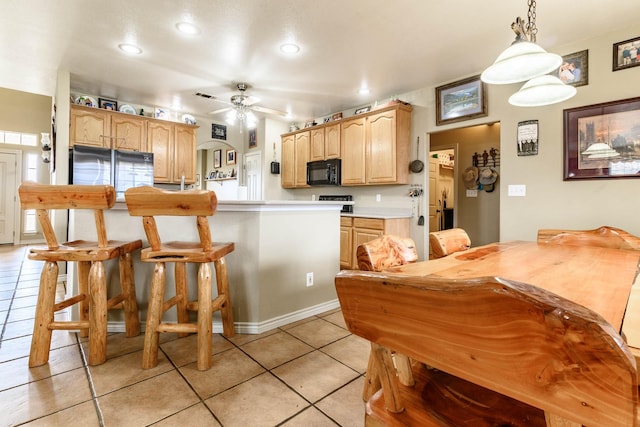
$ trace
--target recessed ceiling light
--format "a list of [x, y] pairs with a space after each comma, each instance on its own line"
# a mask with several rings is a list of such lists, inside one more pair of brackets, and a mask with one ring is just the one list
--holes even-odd
[[122, 51], [123, 51], [130, 54], [141, 54], [143, 50], [139, 47], [135, 45], [128, 43], [123, 43], [118, 46]]
[[200, 33], [200, 29], [195, 25], [191, 23], [187, 22], [180, 22], [176, 24], [176, 28], [182, 33], [190, 35], [195, 35]]
[[299, 52], [301, 48], [297, 45], [292, 43], [285, 43], [280, 46], [281, 53], [282, 52], [286, 54], [294, 54]]
[[362, 95], [366, 95], [370, 94], [370, 89], [367, 87], [362, 87], [358, 90], [358, 94]]

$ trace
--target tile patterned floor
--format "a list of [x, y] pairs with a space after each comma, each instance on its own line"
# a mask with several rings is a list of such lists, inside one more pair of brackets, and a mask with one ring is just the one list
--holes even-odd
[[335, 310], [258, 335], [237, 335], [230, 339], [214, 334], [213, 368], [202, 373], [196, 369], [196, 336], [182, 338], [163, 333], [158, 367], [148, 370], [140, 368], [143, 337], [127, 338], [121, 333], [109, 334], [107, 345], [108, 359], [102, 366], [86, 366], [86, 340], [66, 331], [54, 331], [49, 364], [29, 370], [28, 359], [41, 263], [26, 259], [27, 247], [0, 246], [0, 426], [26, 425], [31, 426], [185, 426], [363, 426], [364, 406], [361, 397], [370, 344], [346, 330], [340, 310]]

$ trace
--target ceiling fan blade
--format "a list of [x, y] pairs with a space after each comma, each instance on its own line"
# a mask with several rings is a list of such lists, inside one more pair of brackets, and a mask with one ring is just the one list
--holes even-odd
[[228, 107], [226, 108], [220, 109], [212, 111], [207, 114], [211, 115], [214, 115], [222, 113], [233, 109], [232, 107]]
[[275, 115], [279, 115], [284, 117], [288, 115], [288, 113], [286, 112], [281, 111], [265, 107], [254, 105], [250, 107], [253, 110], [264, 113], [269, 114]]
[[260, 102], [260, 98], [253, 96], [245, 96], [247, 97], [243, 100], [243, 104], [247, 106], [252, 106], [252, 105], [257, 103]]

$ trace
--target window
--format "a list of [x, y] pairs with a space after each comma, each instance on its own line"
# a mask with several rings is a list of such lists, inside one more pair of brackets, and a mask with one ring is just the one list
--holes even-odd
[[[25, 153], [26, 161], [25, 179], [29, 181], [37, 181], [37, 178], [39, 155], [35, 153]], [[36, 211], [33, 209], [23, 210], [23, 234], [33, 234], [37, 232], [37, 224]]]
[[0, 143], [19, 145], [36, 147], [38, 144], [38, 139], [37, 134], [29, 133], [23, 133], [10, 131], [0, 130]]

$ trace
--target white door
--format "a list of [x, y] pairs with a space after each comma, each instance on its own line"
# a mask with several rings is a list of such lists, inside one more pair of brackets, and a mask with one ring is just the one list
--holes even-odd
[[245, 184], [247, 187], [247, 200], [262, 200], [262, 172], [261, 151], [245, 154], [244, 158], [246, 179], [245, 180]]
[[14, 243], [16, 202], [17, 204], [16, 191], [16, 176], [17, 158], [16, 154], [4, 152], [0, 152], [0, 244]]

